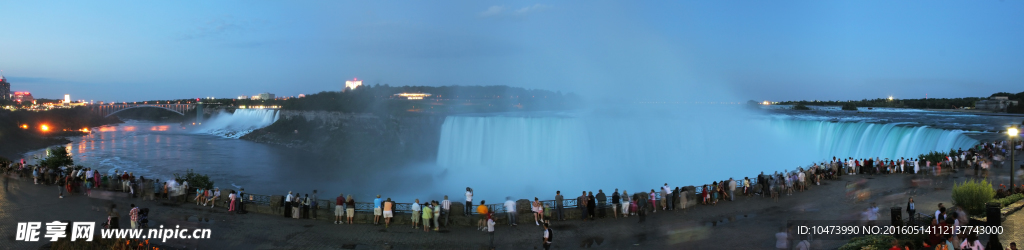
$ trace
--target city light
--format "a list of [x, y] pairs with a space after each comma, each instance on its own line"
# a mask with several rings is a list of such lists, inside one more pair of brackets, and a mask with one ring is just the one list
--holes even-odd
[[30, 128], [29, 127], [27, 124], [23, 124], [22, 126], [21, 124], [21, 128], [26, 129]]
[[1014, 127], [1012, 127], [1007, 130], [1007, 134], [1011, 137], [1014, 137], [1018, 135], [1019, 133], [1018, 129]]
[[50, 130], [49, 126], [44, 124], [42, 125], [40, 125], [40, 130], [44, 132], [46, 132]]
[[888, 98], [889, 101], [893, 101], [894, 100], [893, 96], [890, 95]]

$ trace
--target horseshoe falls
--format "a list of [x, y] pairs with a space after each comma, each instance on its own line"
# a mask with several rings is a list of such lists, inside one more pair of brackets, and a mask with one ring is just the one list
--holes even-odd
[[700, 114], [693, 116], [632, 116], [628, 118], [603, 115], [556, 116], [505, 115], [483, 116], [448, 116], [442, 126], [436, 163], [443, 170], [445, 178], [459, 179], [459, 184], [508, 189], [510, 184], [497, 180], [533, 180], [523, 193], [545, 193], [566, 188], [586, 190], [642, 187], [646, 190], [666, 182], [673, 186], [695, 185], [714, 181], [786, 170], [836, 157], [877, 157], [886, 158], [915, 157], [923, 153], [970, 147], [978, 142], [959, 131], [910, 126], [903, 124], [882, 124], [862, 122], [839, 122], [740, 116], [709, 117]]

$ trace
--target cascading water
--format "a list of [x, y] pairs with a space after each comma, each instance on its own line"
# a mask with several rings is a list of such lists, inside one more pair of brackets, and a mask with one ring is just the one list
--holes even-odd
[[819, 158], [830, 158], [834, 156], [844, 158], [873, 158], [877, 157], [894, 159], [900, 157], [915, 158], [922, 154], [934, 151], [948, 151], [952, 149], [968, 149], [979, 142], [965, 135], [965, 131], [937, 129], [924, 126], [910, 126], [905, 124], [893, 123], [885, 124], [861, 122], [838, 122], [788, 119], [770, 119], [769, 124], [780, 131], [785, 131], [788, 136], [802, 142], [812, 143], [818, 154]]
[[442, 170], [443, 185], [451, 184], [455, 191], [458, 185], [469, 185], [475, 188], [499, 190], [513, 194], [543, 194], [559, 190], [588, 190], [622, 188], [632, 190], [638, 187], [654, 188], [667, 181], [672, 186], [695, 185], [720, 180], [793, 169], [836, 157], [880, 157], [885, 158], [914, 157], [934, 150], [945, 151], [955, 148], [968, 148], [978, 142], [961, 132], [924, 127], [858, 122], [838, 122], [755, 117], [742, 114], [699, 110], [688, 113], [635, 115], [624, 112], [570, 116], [544, 115], [448, 116], [443, 124], [436, 163]]
[[253, 131], [253, 130], [269, 126], [279, 119], [279, 115], [278, 110], [270, 109], [236, 109], [233, 113], [222, 110], [203, 123], [197, 131], [201, 133], [205, 133], [217, 135], [229, 138], [238, 138]]

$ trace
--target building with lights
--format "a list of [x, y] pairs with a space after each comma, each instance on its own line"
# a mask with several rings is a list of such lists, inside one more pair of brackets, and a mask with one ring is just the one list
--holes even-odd
[[1000, 111], [1006, 111], [1006, 108], [1011, 104], [1015, 106], [1018, 105], [1018, 101], [1013, 100], [1009, 100], [1007, 96], [994, 96], [989, 99], [985, 100], [980, 100], [975, 103], [975, 109], [983, 110]]
[[405, 98], [408, 100], [420, 100], [430, 96], [432, 95], [428, 93], [399, 93], [393, 95], [399, 98]]
[[252, 100], [270, 100], [275, 99], [275, 94], [269, 93], [262, 93], [252, 96]]
[[20, 103], [34, 103], [35, 99], [33, 97], [30, 92], [25, 92], [19, 91], [13, 93], [13, 101]]
[[245, 95], [241, 95], [237, 97], [237, 99], [242, 100], [249, 99], [249, 97]]
[[346, 81], [343, 91], [349, 90], [353, 90], [361, 86], [362, 86], [362, 81], [361, 81], [356, 78], [352, 79], [354, 80], [350, 80]]
[[10, 90], [11, 85], [10, 84], [5, 77], [1, 74], [0, 75], [0, 100], [13, 100], [13, 96]]

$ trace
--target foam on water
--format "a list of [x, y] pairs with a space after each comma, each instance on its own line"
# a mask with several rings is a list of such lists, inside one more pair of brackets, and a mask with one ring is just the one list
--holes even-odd
[[261, 128], [271, 125], [279, 118], [279, 114], [278, 110], [270, 109], [236, 109], [233, 113], [222, 110], [203, 123], [196, 132], [217, 135], [228, 138], [238, 138], [255, 130]]

